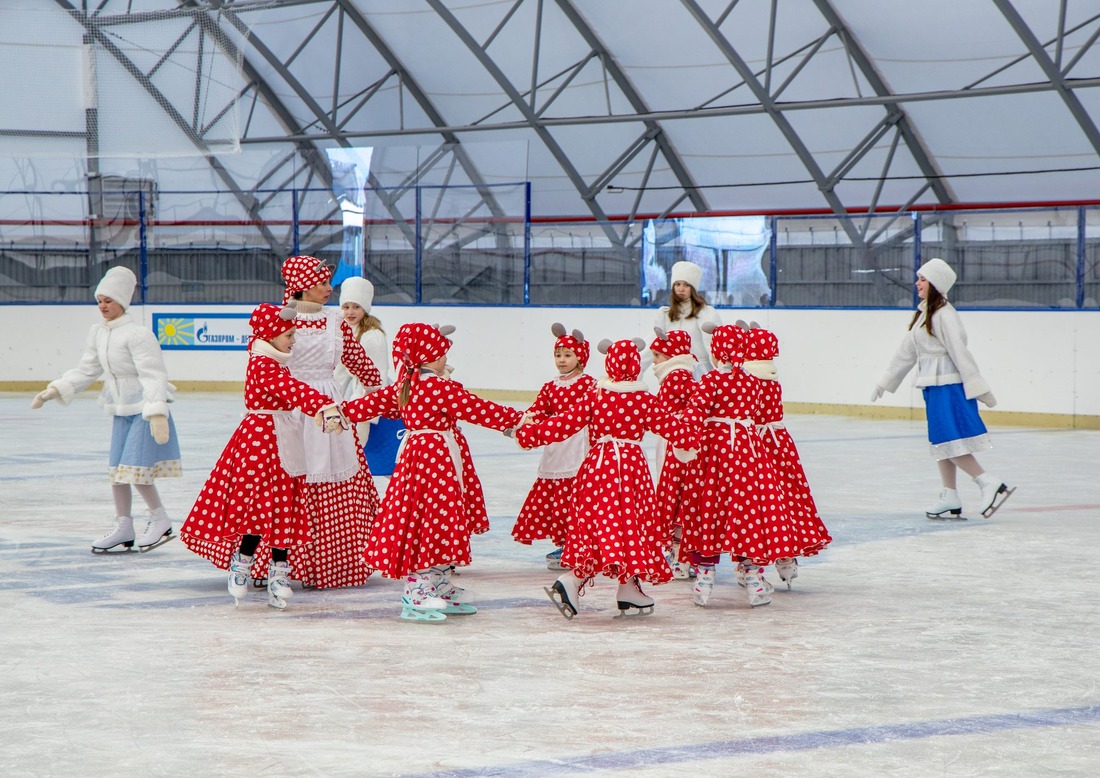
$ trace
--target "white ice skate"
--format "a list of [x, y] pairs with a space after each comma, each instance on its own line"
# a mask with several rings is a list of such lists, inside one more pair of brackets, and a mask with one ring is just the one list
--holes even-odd
[[983, 517], [990, 518], [1015, 491], [1015, 487], [1009, 487], [998, 478], [985, 473], [973, 479], [981, 490], [981, 513]]
[[567, 569], [561, 564], [561, 557], [563, 552], [563, 548], [558, 548], [545, 556], [548, 570], [554, 571]]
[[567, 620], [571, 620], [579, 611], [579, 599], [584, 588], [591, 579], [580, 580], [569, 570], [561, 576], [549, 587], [544, 587], [544, 591], [560, 612]]
[[417, 621], [440, 622], [446, 619], [445, 611], [448, 607], [446, 601], [439, 597], [436, 592], [431, 579], [427, 573], [415, 572], [406, 576], [405, 591], [402, 601], [403, 605], [401, 616], [403, 620]]
[[450, 566], [438, 566], [430, 569], [429, 574], [432, 578], [436, 595], [446, 603], [446, 613], [454, 615], [467, 615], [477, 613], [477, 608], [464, 602], [465, 598], [465, 589], [454, 584], [451, 579], [454, 568]]
[[738, 565], [744, 567], [744, 575], [745, 585], [748, 602], [751, 608], [761, 607], [771, 603], [771, 592], [764, 585], [763, 574], [764, 568], [747, 560], [742, 560]]
[[[119, 516], [113, 529], [102, 537], [92, 543], [92, 553], [123, 553], [131, 551], [134, 545], [135, 537], [132, 517], [126, 516]], [[117, 549], [120, 545], [123, 549]]]
[[140, 552], [147, 552], [174, 539], [171, 520], [162, 506], [150, 512], [150, 518], [140, 536], [135, 540]]
[[956, 489], [943, 488], [936, 502], [925, 508], [927, 518], [937, 520], [966, 520], [961, 514], [962, 504]]
[[693, 600], [695, 605], [702, 607], [706, 606], [712, 592], [715, 580], [715, 567], [712, 565], [700, 565], [695, 568], [696, 572], [693, 594]]
[[617, 606], [620, 612], [615, 618], [624, 617], [631, 609], [635, 609], [642, 615], [648, 615], [653, 613], [654, 607], [654, 600], [642, 592], [638, 578], [634, 576], [627, 583], [619, 583], [616, 596]]
[[792, 590], [792, 583], [793, 579], [798, 577], [799, 571], [798, 566], [798, 562], [796, 558], [783, 558], [777, 560], [775, 564], [776, 571], [781, 580], [787, 584], [788, 591]]
[[238, 552], [232, 555], [229, 566], [227, 587], [230, 594], [234, 599], [235, 607], [239, 604], [239, 600], [247, 594], [251, 568], [254, 558], [250, 556], [243, 556]]
[[[737, 585], [742, 588], [746, 588], [746, 568], [740, 564], [736, 567], [735, 574]], [[761, 579], [765, 592], [770, 596], [774, 591], [774, 586], [761, 575]]]
[[287, 601], [292, 595], [293, 591], [290, 585], [291, 568], [288, 562], [273, 562], [269, 565], [268, 578], [268, 602], [269, 606], [279, 610], [284, 610], [287, 605]]

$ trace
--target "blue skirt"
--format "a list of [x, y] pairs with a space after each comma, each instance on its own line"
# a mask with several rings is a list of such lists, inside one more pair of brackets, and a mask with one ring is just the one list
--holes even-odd
[[114, 416], [109, 459], [109, 478], [113, 484], [153, 484], [156, 478], [177, 477], [182, 474], [178, 437], [172, 416], [168, 416], [169, 438], [165, 444], [157, 444], [152, 436], [149, 422], [139, 414], [128, 416]]
[[924, 387], [922, 391], [926, 408], [929, 441], [933, 458], [940, 460], [991, 449], [992, 444], [979, 414], [976, 399], [966, 399], [962, 383]]
[[373, 476], [392, 476], [394, 471], [398, 448], [405, 429], [403, 422], [380, 417], [376, 424], [372, 424], [367, 441], [363, 448], [368, 466]]

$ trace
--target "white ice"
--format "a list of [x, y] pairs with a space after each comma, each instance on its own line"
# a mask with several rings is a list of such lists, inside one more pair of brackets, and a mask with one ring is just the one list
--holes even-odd
[[[960, 485], [968, 522], [931, 523], [920, 510], [939, 490], [920, 423], [817, 416], [788, 418], [834, 545], [805, 562], [791, 592], [779, 587], [770, 606], [750, 611], [726, 559], [709, 607], [694, 607], [686, 582], [647, 588], [658, 601], [654, 615], [614, 619], [614, 586], [605, 579], [585, 595], [578, 618], [564, 621], [541, 590], [554, 579], [542, 560], [550, 545], [520, 546], [509, 531], [536, 470], [538, 453], [521, 452], [497, 433], [466, 426], [488, 500], [492, 531], [474, 539], [474, 564], [460, 576], [481, 612], [433, 626], [399, 620], [399, 584], [375, 577], [359, 590], [297, 591], [286, 612], [274, 612], [260, 591], [236, 610], [225, 589], [225, 575], [175, 541], [147, 554], [91, 555], [90, 542], [104, 532], [114, 513], [105, 474], [109, 422], [88, 393], [69, 406], [30, 411], [30, 395], [0, 394], [2, 509], [0, 523], [0, 771], [4, 776], [665, 776], [670, 775], [853, 776], [1100, 775], [1100, 578], [1094, 558], [1100, 539], [1100, 432], [993, 428], [995, 449], [980, 458], [987, 468], [1020, 488], [990, 521], [975, 517], [976, 486]], [[241, 414], [241, 398], [230, 394], [182, 394], [175, 406], [186, 476], [159, 484], [177, 528]]]

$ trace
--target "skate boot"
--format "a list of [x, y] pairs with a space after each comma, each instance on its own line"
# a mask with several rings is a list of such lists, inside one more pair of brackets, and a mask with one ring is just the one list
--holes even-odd
[[160, 507], [150, 512], [150, 517], [140, 537], [135, 540], [140, 552], [146, 552], [166, 543], [174, 538], [171, 521], [164, 507]]
[[763, 577], [764, 568], [748, 560], [742, 560], [738, 565], [744, 567], [744, 578], [748, 602], [751, 608], [760, 607], [771, 603], [771, 591], [765, 587]]
[[700, 565], [695, 567], [696, 574], [693, 593], [694, 597], [693, 601], [695, 605], [702, 607], [706, 606], [713, 589], [715, 578], [715, 566], [711, 565]]
[[243, 556], [237, 551], [230, 559], [227, 588], [235, 603], [235, 607], [239, 604], [239, 600], [247, 594], [251, 568], [254, 558], [250, 556]]
[[[746, 588], [746, 568], [740, 564], [736, 568], [735, 574], [737, 585], [742, 588]], [[765, 590], [768, 595], [774, 593], [774, 586], [761, 575], [761, 580]]]
[[571, 571], [567, 571], [554, 582], [551, 587], [544, 587], [544, 591], [565, 618], [570, 621], [578, 612], [579, 606], [579, 599], [585, 586], [589, 583], [591, 579], [578, 579]]
[[798, 577], [798, 561], [794, 558], [781, 558], [776, 561], [775, 565], [776, 571], [781, 580], [787, 584], [788, 591], [792, 590], [792, 583], [793, 579]]
[[446, 601], [438, 596], [433, 585], [430, 575], [424, 572], [414, 572], [406, 576], [405, 591], [402, 601], [403, 605], [401, 616], [403, 620], [440, 622], [446, 619], [444, 612], [448, 607]]
[[692, 577], [691, 564], [678, 561], [680, 546], [679, 542], [673, 542], [668, 558], [668, 563], [672, 571], [673, 579], [678, 580], [687, 580]]
[[454, 569], [451, 565], [433, 567], [428, 571], [435, 589], [436, 595], [446, 603], [446, 613], [456, 615], [469, 615], [477, 612], [476, 607], [464, 602], [465, 598], [465, 589], [457, 586], [452, 582], [451, 577]]
[[563, 548], [558, 548], [545, 556], [548, 570], [554, 571], [567, 569], [561, 564], [561, 557], [563, 552]]
[[1012, 494], [1016, 487], [1009, 488], [1003, 481], [987, 473], [985, 473], [973, 479], [981, 490], [981, 513], [983, 517], [990, 518]]
[[269, 606], [279, 610], [284, 610], [287, 605], [287, 601], [292, 595], [293, 591], [290, 585], [291, 568], [288, 562], [273, 562], [269, 565], [268, 578], [268, 602]]
[[[116, 526], [104, 536], [93, 542], [92, 547], [92, 553], [120, 553], [130, 551], [134, 545], [135, 537], [132, 517], [119, 515], [116, 519]], [[121, 545], [121, 550], [111, 551]]]
[[654, 605], [654, 600], [642, 592], [638, 578], [634, 576], [627, 583], [620, 583], [616, 594], [617, 606], [620, 612], [615, 618], [624, 617], [631, 608], [637, 609], [641, 615], [648, 615], [653, 613]]
[[965, 520], [961, 515], [962, 505], [956, 489], [943, 488], [937, 501], [925, 508], [927, 519], [944, 519]]

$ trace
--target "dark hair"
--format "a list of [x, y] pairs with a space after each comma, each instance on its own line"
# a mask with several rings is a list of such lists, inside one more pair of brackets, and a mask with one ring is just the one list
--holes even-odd
[[303, 298], [303, 291], [298, 291], [293, 293], [292, 294], [292, 298], [296, 300], [301, 301]]
[[[932, 322], [933, 314], [941, 308], [947, 303], [947, 299], [929, 282], [927, 285], [927, 291], [925, 303], [925, 319], [924, 326], [930, 336], [934, 335]], [[913, 328], [921, 314], [921, 310], [917, 309], [909, 325], [909, 331]]]
[[[689, 284], [690, 291], [689, 302], [691, 306], [691, 312], [684, 318], [696, 318], [701, 310], [707, 305], [705, 298], [692, 286]], [[679, 301], [674, 290], [670, 290], [669, 315], [669, 320], [673, 322], [679, 320], [680, 314]]]

